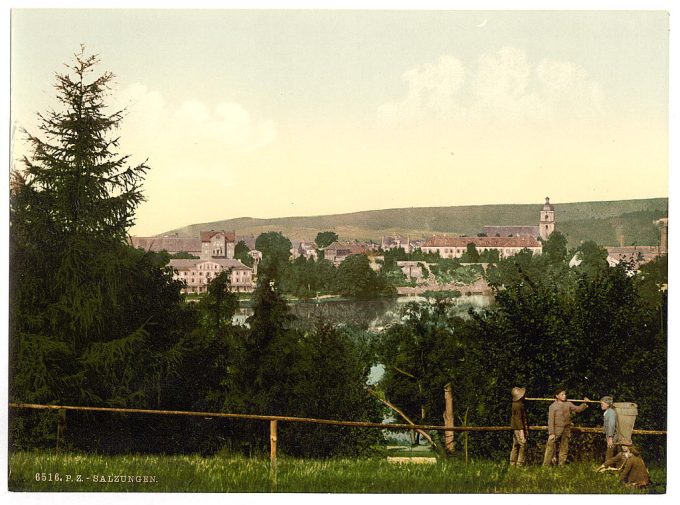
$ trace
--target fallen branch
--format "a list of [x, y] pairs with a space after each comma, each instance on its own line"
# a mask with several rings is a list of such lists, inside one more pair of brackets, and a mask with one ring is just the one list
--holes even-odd
[[[367, 388], [368, 392], [373, 396], [379, 401], [391, 409], [402, 417], [407, 423], [411, 425], [415, 425], [415, 423], [402, 411], [397, 407], [385, 399], [381, 398], [372, 388]], [[433, 449], [439, 454], [443, 454], [443, 450], [436, 443], [428, 433], [421, 429], [414, 430], [422, 435], [430, 444]]]

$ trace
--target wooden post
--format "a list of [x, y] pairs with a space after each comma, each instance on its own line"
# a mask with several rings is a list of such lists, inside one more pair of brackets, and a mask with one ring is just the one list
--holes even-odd
[[[454, 427], [453, 402], [452, 386], [449, 382], [444, 388], [445, 401], [444, 424], [445, 427]], [[451, 453], [455, 452], [455, 439], [453, 431], [445, 431], [444, 434], [446, 452]]]
[[270, 491], [274, 493], [277, 489], [277, 470], [276, 466], [277, 454], [277, 420], [270, 420]]
[[270, 420], [270, 464], [272, 469], [275, 469], [276, 465], [277, 453], [277, 420]]
[[58, 452], [62, 451], [65, 443], [66, 421], [66, 409], [58, 409], [57, 428], [57, 439], [56, 448]]

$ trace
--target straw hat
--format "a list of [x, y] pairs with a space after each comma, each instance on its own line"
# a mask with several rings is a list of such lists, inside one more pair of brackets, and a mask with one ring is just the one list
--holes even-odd
[[512, 393], [513, 401], [517, 401], [524, 397], [527, 388], [513, 387], [511, 393]]

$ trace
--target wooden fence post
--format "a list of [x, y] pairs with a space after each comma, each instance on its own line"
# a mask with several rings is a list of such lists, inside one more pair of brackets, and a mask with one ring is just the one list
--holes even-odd
[[276, 466], [277, 460], [277, 420], [270, 420], [270, 491], [274, 493], [277, 489], [277, 470]]
[[[444, 388], [445, 401], [444, 426], [453, 428], [454, 426], [453, 404], [452, 383], [447, 383]], [[455, 433], [452, 431], [445, 431], [444, 434], [446, 452], [451, 453], [455, 452]]]
[[270, 420], [270, 464], [272, 469], [275, 469], [276, 465], [277, 455], [277, 420]]

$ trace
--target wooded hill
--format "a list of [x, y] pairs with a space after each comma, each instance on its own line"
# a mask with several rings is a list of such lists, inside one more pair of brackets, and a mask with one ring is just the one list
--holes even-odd
[[[380, 241], [383, 235], [408, 235], [413, 239], [427, 238], [435, 234], [465, 235], [474, 236], [482, 231], [484, 225], [537, 225], [542, 203], [532, 204], [513, 204], [390, 209], [366, 211], [335, 215], [276, 218], [266, 219], [245, 217], [195, 224], [169, 231], [160, 235], [176, 235], [182, 237], [198, 237], [201, 230], [216, 229], [235, 230], [238, 235], [255, 235], [269, 231], [279, 231], [292, 240], [313, 240], [318, 232], [328, 230], [335, 231], [342, 240]], [[668, 198], [566, 203], [555, 203], [557, 229], [567, 236], [571, 247], [578, 245], [582, 240], [593, 240], [601, 245], [619, 245], [619, 236], [624, 236], [625, 245], [657, 245], [658, 231], [652, 221], [668, 215]]]

